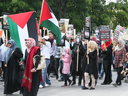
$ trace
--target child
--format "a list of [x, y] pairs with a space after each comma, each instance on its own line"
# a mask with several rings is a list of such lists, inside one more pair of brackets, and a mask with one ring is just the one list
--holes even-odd
[[84, 75], [85, 75], [85, 87], [82, 87], [82, 89], [89, 89], [89, 85], [88, 82], [89, 74], [91, 76], [92, 82], [90, 90], [94, 90], [95, 88], [95, 81], [98, 77], [97, 64], [96, 66], [97, 58], [97, 44], [93, 41], [89, 41], [88, 45], [87, 54], [87, 60], [89, 60], [89, 62], [87, 61], [89, 63], [87, 63]]
[[67, 81], [69, 81], [69, 86], [72, 82], [69, 78], [68, 74], [70, 73], [70, 67], [72, 59], [71, 61], [71, 55], [70, 48], [66, 47], [65, 50], [65, 54], [62, 58], [62, 53], [60, 53], [60, 57], [63, 62], [63, 70], [62, 71], [64, 79], [65, 82], [63, 86], [60, 87], [67, 87]]

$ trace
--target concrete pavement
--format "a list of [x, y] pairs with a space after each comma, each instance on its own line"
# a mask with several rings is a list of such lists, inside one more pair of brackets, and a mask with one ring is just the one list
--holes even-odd
[[[59, 82], [54, 78], [50, 78], [52, 83], [52, 85], [48, 87], [46, 87], [42, 89], [40, 89], [37, 96], [128, 96], [128, 83], [124, 83], [124, 81], [122, 81], [122, 85], [117, 87], [115, 87], [112, 85], [102, 85], [100, 84], [104, 81], [102, 80], [98, 80], [98, 82], [95, 90], [83, 90], [79, 87], [81, 86], [76, 85], [67, 87], [65, 88], [63, 88], [60, 86], [64, 84], [64, 82]], [[4, 87], [2, 86], [3, 82], [0, 82], [0, 96], [6, 96], [3, 93]], [[112, 77], [113, 81], [113, 83], [112, 81], [113, 84], [116, 79], [116, 72], [112, 72], [113, 78]], [[9, 96], [23, 96], [18, 94], [20, 93], [18, 92], [17, 92], [12, 95], [6, 95]]]

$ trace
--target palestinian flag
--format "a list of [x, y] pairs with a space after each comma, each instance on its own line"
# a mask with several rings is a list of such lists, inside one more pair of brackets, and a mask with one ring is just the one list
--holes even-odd
[[38, 37], [36, 22], [36, 15], [34, 11], [31, 12], [28, 12], [17, 14], [12, 15], [8, 15], [7, 18], [9, 26], [10, 36], [11, 34], [11, 39], [12, 39], [16, 42], [17, 46], [21, 49], [24, 54], [25, 52], [26, 47], [25, 44], [25, 39], [30, 38], [28, 37], [33, 38], [34, 38], [36, 42], [37, 45]]
[[40, 24], [38, 24], [42, 27], [44, 27], [52, 31], [53, 33], [54, 35], [55, 33], [56, 38], [56, 42], [58, 45], [61, 41], [61, 33], [59, 27], [58, 22], [55, 16], [50, 8], [45, 0], [43, 0], [42, 8], [41, 11]]

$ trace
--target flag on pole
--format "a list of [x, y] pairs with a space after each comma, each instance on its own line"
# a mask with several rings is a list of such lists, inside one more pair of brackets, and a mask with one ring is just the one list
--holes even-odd
[[36, 16], [34, 11], [30, 11], [32, 12], [19, 13], [21, 14], [8, 15], [7, 18], [9, 25], [10, 34], [12, 39], [16, 42], [17, 46], [21, 49], [24, 54], [25, 52], [26, 47], [25, 44], [25, 39], [30, 38], [28, 37], [33, 38], [34, 38], [36, 42], [37, 45], [38, 39], [37, 29], [36, 22]]
[[41, 12], [40, 21], [39, 25], [42, 27], [44, 27], [52, 31], [53, 33], [54, 35], [55, 33], [56, 38], [56, 42], [58, 45], [61, 41], [61, 33], [59, 27], [58, 22], [55, 16], [50, 8], [47, 3], [46, 0], [43, 0], [43, 2]]

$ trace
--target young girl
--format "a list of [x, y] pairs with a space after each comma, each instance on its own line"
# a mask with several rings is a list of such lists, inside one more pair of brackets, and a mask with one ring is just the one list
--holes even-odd
[[63, 62], [63, 70], [62, 71], [64, 79], [65, 82], [63, 86], [60, 87], [67, 87], [67, 81], [69, 81], [69, 86], [72, 82], [69, 78], [68, 74], [70, 73], [70, 67], [72, 59], [71, 61], [71, 55], [70, 48], [66, 47], [65, 50], [65, 54], [62, 58], [62, 54], [61, 52], [60, 57]]
[[84, 89], [89, 89], [89, 87], [88, 84], [89, 86], [88, 82], [89, 74], [91, 76], [92, 82], [90, 90], [94, 90], [95, 88], [95, 81], [98, 77], [97, 64], [96, 66], [97, 56], [97, 44], [93, 41], [89, 41], [88, 45], [87, 54], [87, 58], [89, 58], [89, 63], [87, 60], [88, 64], [87, 62], [85, 73], [84, 72], [85, 78], [85, 87], [81, 88]]

